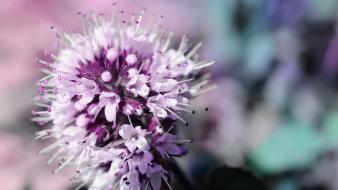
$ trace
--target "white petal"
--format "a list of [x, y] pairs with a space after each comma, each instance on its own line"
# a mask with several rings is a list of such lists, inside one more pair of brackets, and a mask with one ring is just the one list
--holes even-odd
[[79, 101], [79, 104], [83, 105], [87, 105], [88, 104], [92, 101], [94, 97], [92, 96], [87, 96], [83, 95]]
[[144, 97], [148, 95], [150, 91], [150, 89], [147, 85], [143, 85], [139, 87], [141, 88], [138, 89], [138, 93], [139, 95]]
[[116, 118], [117, 106], [116, 104], [109, 102], [108, 102], [105, 107], [105, 113], [106, 119], [110, 122], [116, 121], [115, 120]]

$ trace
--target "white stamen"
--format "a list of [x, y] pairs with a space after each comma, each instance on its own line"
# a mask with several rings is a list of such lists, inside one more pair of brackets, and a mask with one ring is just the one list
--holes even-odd
[[173, 34], [171, 31], [168, 37], [167, 37], [162, 47], [161, 52], [166, 52], [170, 44], [172, 36], [173, 36]]
[[52, 172], [55, 173], [56, 173], [66, 166], [69, 162], [71, 162], [74, 157], [75, 156], [70, 156], [67, 160], [62, 163], [57, 169]]
[[87, 183], [88, 182], [83, 182], [83, 183], [76, 187], [74, 190], [78, 190], [85, 186]]
[[200, 48], [202, 45], [201, 41], [200, 43], [197, 44], [186, 56], [187, 60], [188, 59], [194, 55], [195, 53], [196, 55], [196, 53]]
[[165, 182], [170, 190], [172, 190], [171, 186], [170, 185], [166, 179], [164, 178], [166, 177], [162, 177]]
[[175, 125], [173, 125], [165, 132], [168, 133], [175, 127], [177, 126]]
[[198, 91], [192, 94], [195, 96], [197, 96], [204, 93], [217, 89], [218, 86], [217, 85], [213, 85], [211, 86], [206, 88], [200, 91]]
[[42, 130], [44, 131], [40, 131], [36, 133], [36, 135], [35, 140], [39, 139], [43, 137], [50, 136], [52, 132], [51, 130]]
[[143, 60], [139, 68], [138, 73], [139, 74], [140, 73], [145, 62], [145, 60]]
[[138, 29], [139, 29], [140, 24], [143, 18], [144, 14], [144, 12], [146, 11], [142, 10], [137, 20], [137, 22], [135, 28], [134, 35], [137, 34]]
[[144, 190], [147, 190], [148, 189], [149, 181], [148, 181]]
[[167, 141], [169, 142], [179, 144], [191, 143], [194, 141], [190, 139], [186, 139], [188, 140], [179, 140]]
[[57, 153], [56, 151], [48, 161], [47, 163], [48, 165], [52, 163], [56, 157], [62, 153], [65, 149], [66, 148], [59, 148], [61, 149], [57, 150]]
[[130, 125], [134, 127], [131, 121], [131, 119], [129, 115], [127, 115], [128, 119], [130, 123]]
[[171, 113], [180, 120], [184, 123], [186, 124], [187, 122], [177, 114], [173, 111], [166, 107], [162, 107]]
[[39, 59], [38, 62], [45, 65], [48, 65], [51, 64], [43, 60]]
[[194, 70], [204, 69], [203, 68], [213, 65], [214, 63], [215, 65], [215, 61], [206, 61], [202, 62], [195, 67]]
[[188, 41], [188, 40], [185, 35], [184, 35], [181, 40], [179, 47], [177, 51], [180, 52], [184, 51], [186, 48]]
[[39, 154], [44, 154], [49, 152], [58, 147], [62, 142], [61, 141], [57, 141], [57, 142], [51, 144], [40, 151]]
[[193, 81], [195, 79], [193, 78], [184, 80], [178, 82], [177, 84], [185, 83], [186, 82]]
[[173, 109], [181, 111], [185, 111], [191, 113], [192, 111], [193, 110], [189, 110], [185, 108], [179, 107], [175, 106], [177, 107], [172, 107]]
[[184, 103], [177, 102], [179, 103], [176, 104], [188, 107], [191, 107], [191, 105]]

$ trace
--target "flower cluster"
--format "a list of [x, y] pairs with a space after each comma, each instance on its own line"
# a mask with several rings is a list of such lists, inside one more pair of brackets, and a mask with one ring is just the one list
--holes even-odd
[[[48, 163], [58, 160], [59, 166], [54, 172], [58, 171], [68, 165], [72, 165], [76, 170], [72, 180], [84, 182], [80, 186], [86, 185], [92, 190], [109, 190], [114, 189], [129, 190], [148, 189], [159, 190], [162, 184], [170, 185], [167, 164], [173, 156], [181, 156], [187, 152], [183, 145], [188, 141], [178, 139], [173, 129], [177, 120], [187, 123], [179, 114], [183, 112], [191, 112], [189, 103], [189, 99], [212, 88], [206, 86], [208, 82], [207, 77], [201, 73], [201, 69], [215, 63], [211, 61], [199, 61], [196, 52], [201, 44], [188, 49], [188, 41], [184, 36], [177, 50], [170, 47], [171, 35], [163, 37], [158, 30], [157, 23], [146, 29], [140, 26], [144, 11], [136, 17], [132, 17], [130, 23], [117, 19], [107, 20], [101, 15], [85, 17], [86, 25], [84, 34], [72, 33], [58, 33], [62, 45], [55, 54], [51, 54], [52, 62], [38, 60], [49, 67], [42, 70], [48, 75], [41, 80], [48, 81], [44, 87], [45, 92], [41, 98], [37, 98], [37, 104], [43, 108], [35, 112], [34, 121], [49, 124], [50, 128], [37, 133], [36, 139], [54, 138], [55, 142], [41, 151], [41, 153], [53, 152], [52, 156]], [[46, 111], [49, 106], [53, 108]]]

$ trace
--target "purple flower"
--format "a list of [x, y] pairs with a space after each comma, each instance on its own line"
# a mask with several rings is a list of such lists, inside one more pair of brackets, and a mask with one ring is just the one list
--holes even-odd
[[141, 129], [140, 125], [134, 128], [134, 127], [130, 125], [123, 125], [120, 130], [119, 133], [119, 134], [125, 141], [124, 143], [129, 151], [132, 152], [134, 152], [137, 148], [141, 151], [150, 149], [149, 148], [149, 147], [146, 137], [145, 137], [147, 133], [146, 130]]
[[[191, 141], [178, 140], [175, 135], [171, 134], [169, 129], [173, 121], [179, 120], [186, 123], [179, 113], [190, 112], [189, 98], [194, 97], [213, 88], [207, 86], [208, 80], [204, 77], [194, 78], [201, 75], [199, 71], [215, 62], [199, 60], [195, 55], [201, 44], [191, 48], [187, 48], [187, 39], [183, 37], [178, 49], [171, 48], [171, 35], [163, 38], [157, 30], [147, 30], [141, 26], [143, 12], [136, 18], [132, 18], [130, 25], [117, 19], [119, 23], [107, 20], [102, 16], [91, 15], [85, 18], [88, 25], [85, 29], [85, 35], [69, 33], [57, 33], [63, 45], [50, 57], [55, 60], [48, 69], [44, 69], [46, 76], [41, 81], [47, 81], [42, 99], [38, 99], [37, 105], [41, 107], [41, 111], [35, 111], [36, 116], [32, 121], [50, 123], [50, 128], [37, 133], [36, 139], [52, 138], [56, 141], [44, 149], [40, 153], [54, 152], [49, 162], [58, 161], [59, 165], [55, 172], [69, 165], [73, 166], [77, 169], [72, 179], [84, 181], [82, 185], [88, 185], [90, 190], [124, 189], [129, 190], [136, 190], [150, 183], [154, 190], [159, 190], [163, 180], [169, 185], [167, 181], [167, 173], [163, 163], [168, 162], [172, 156], [181, 156], [185, 153], [182, 148], [182, 144]], [[44, 111], [50, 106], [54, 107], [49, 111]]]

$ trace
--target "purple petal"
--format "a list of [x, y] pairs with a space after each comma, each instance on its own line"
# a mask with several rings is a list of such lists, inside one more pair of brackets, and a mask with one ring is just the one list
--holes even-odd
[[150, 179], [151, 185], [154, 190], [159, 190], [161, 186], [161, 176], [158, 174], [153, 174]]
[[168, 154], [175, 155], [179, 155], [181, 153], [181, 149], [177, 145], [170, 143], [171, 144], [167, 144], [163, 145], [163, 147]]

